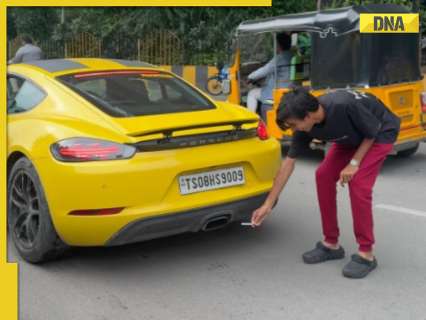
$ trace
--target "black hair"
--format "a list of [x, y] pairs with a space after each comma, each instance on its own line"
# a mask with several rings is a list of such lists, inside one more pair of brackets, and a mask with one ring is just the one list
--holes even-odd
[[316, 112], [319, 107], [319, 103], [316, 97], [311, 94], [305, 89], [301, 87], [296, 87], [291, 91], [283, 95], [278, 108], [276, 122], [279, 127], [284, 130], [288, 129], [286, 122], [290, 119], [294, 119], [303, 120], [307, 116], [308, 112]]
[[28, 35], [22, 35], [21, 37], [22, 41], [28, 44], [32, 44], [33, 42], [32, 38]]
[[282, 50], [290, 50], [291, 46], [291, 36], [284, 32], [280, 32], [282, 33], [278, 33], [276, 36], [277, 43]]

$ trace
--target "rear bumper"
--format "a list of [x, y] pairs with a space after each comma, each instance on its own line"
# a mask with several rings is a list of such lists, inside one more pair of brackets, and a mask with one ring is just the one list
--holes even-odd
[[[395, 154], [401, 151], [416, 147], [416, 145], [420, 143], [421, 142], [426, 142], [426, 134], [425, 132], [425, 136], [420, 136], [412, 139], [404, 140], [400, 140], [395, 143], [391, 154]], [[309, 146], [311, 150], [319, 150], [326, 151], [330, 143], [326, 142], [318, 141], [312, 141]], [[287, 146], [291, 145], [291, 139], [289, 140], [284, 140], [284, 138], [281, 142], [282, 146]]]
[[[421, 142], [426, 142], [426, 139], [420, 139], [416, 140], [411, 140], [399, 142], [395, 143], [392, 152], [389, 154], [394, 155], [398, 153], [398, 152], [413, 148], [418, 144]], [[327, 149], [329, 145], [329, 143], [311, 142], [310, 147], [313, 150], [321, 150], [325, 152]]]
[[414, 148], [421, 142], [426, 142], [426, 139], [422, 139], [424, 140], [418, 140], [406, 141], [395, 144], [393, 149], [392, 154], [397, 154], [398, 152]]
[[[34, 163], [41, 180], [48, 201], [53, 223], [58, 234], [64, 242], [72, 246], [102, 246], [123, 228], [135, 221], [157, 217], [166, 217], [171, 214], [248, 199], [271, 189], [274, 177], [279, 168], [281, 157], [278, 141], [271, 139], [263, 141], [256, 138], [220, 144], [175, 150], [169, 150], [154, 152], [140, 152], [131, 159], [116, 161], [105, 161], [81, 163], [61, 163], [48, 158], [38, 160]], [[182, 195], [179, 188], [179, 176], [230, 167], [244, 167], [246, 184], [190, 194]], [[81, 216], [69, 214], [75, 210], [88, 210], [102, 208], [124, 208], [119, 214], [96, 216]]]
[[114, 246], [143, 241], [183, 233], [200, 231], [206, 223], [208, 221], [217, 217], [226, 216], [229, 218], [228, 223], [245, 220], [250, 220], [253, 210], [261, 206], [266, 198], [268, 193], [263, 194], [242, 200], [214, 206], [211, 206], [164, 216], [145, 219], [135, 221], [127, 225], [107, 241], [106, 246]]

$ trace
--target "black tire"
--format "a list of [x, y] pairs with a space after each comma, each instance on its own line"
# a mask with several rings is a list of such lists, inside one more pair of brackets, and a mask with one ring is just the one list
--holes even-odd
[[212, 76], [207, 79], [206, 88], [206, 90], [210, 95], [217, 96], [221, 94], [223, 90], [221, 81], [220, 81], [218, 76]]
[[398, 152], [397, 155], [397, 156], [402, 157], [409, 157], [413, 155], [418, 151], [420, 143], [417, 143], [415, 146], [408, 149], [403, 150]]
[[53, 225], [42, 185], [35, 169], [31, 162], [26, 158], [20, 158], [13, 166], [9, 174], [7, 190], [8, 190], [7, 207], [8, 228], [10, 237], [22, 258], [31, 263], [39, 263], [59, 258], [69, 249], [59, 237]]

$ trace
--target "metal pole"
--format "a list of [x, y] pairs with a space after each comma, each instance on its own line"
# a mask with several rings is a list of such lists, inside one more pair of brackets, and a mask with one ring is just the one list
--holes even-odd
[[273, 33], [274, 41], [274, 56], [273, 58], [275, 62], [274, 69], [274, 75], [275, 81], [274, 88], [275, 90], [278, 86], [277, 71], [277, 33], [275, 32]]
[[66, 40], [65, 37], [65, 25], [64, 27], [65, 21], [65, 9], [63, 6], [61, 9], [61, 24], [62, 36], [62, 40], [64, 44], [64, 57], [67, 58], [68, 53]]
[[[418, 53], [419, 69], [421, 70], [422, 60], [422, 34], [420, 29], [418, 35]], [[413, 0], [412, 3], [412, 10], [410, 10], [414, 13], [418, 13], [420, 16], [420, 0]], [[420, 74], [422, 74], [422, 73], [420, 70]]]
[[65, 22], [65, 9], [63, 6], [61, 9], [61, 24], [64, 24]]

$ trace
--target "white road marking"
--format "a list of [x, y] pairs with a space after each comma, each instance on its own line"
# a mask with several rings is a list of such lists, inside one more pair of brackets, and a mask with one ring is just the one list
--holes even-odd
[[390, 205], [383, 204], [379, 204], [374, 207], [376, 208], [388, 210], [396, 212], [409, 214], [417, 216], [426, 217], [426, 212], [418, 210], [406, 208], [405, 207]]

